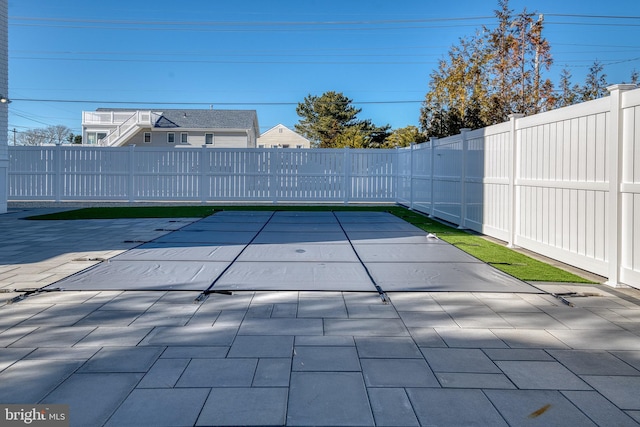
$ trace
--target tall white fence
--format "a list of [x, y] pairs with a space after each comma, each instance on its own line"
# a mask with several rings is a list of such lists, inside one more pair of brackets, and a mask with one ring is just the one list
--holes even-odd
[[395, 150], [371, 150], [337, 149], [309, 150], [279, 149], [142, 148], [132, 146], [121, 148], [75, 146], [52, 146], [48, 147], [9, 147], [9, 200], [77, 201], [81, 200], [138, 201], [189, 201], [206, 202], [229, 201], [258, 201], [275, 202], [298, 201], [357, 202], [395, 202]]
[[450, 222], [534, 251], [606, 277], [611, 285], [625, 284], [640, 288], [640, 90], [631, 85], [611, 86], [609, 97], [528, 117], [512, 116], [509, 122], [440, 139], [398, 150], [373, 150], [207, 149], [190, 149], [70, 147], [9, 147], [9, 200], [91, 200], [136, 201], [163, 200], [211, 202], [219, 201], [307, 202], [396, 202]]
[[609, 88], [611, 93], [609, 97], [528, 117], [513, 116], [509, 122], [473, 131], [463, 130], [461, 134], [441, 139], [437, 139], [399, 151], [398, 202], [447, 221], [503, 240], [512, 245], [522, 247], [606, 277], [611, 285], [625, 284], [640, 288], [640, 90], [631, 90], [636, 85], [617, 85]]

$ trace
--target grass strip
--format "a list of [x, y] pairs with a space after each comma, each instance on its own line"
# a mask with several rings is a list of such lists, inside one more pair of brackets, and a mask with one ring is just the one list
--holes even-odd
[[26, 218], [32, 220], [66, 220], [89, 219], [146, 218], [194, 218], [205, 217], [222, 210], [285, 211], [378, 211], [389, 212], [427, 232], [435, 234], [441, 239], [508, 274], [525, 281], [540, 281], [582, 283], [595, 283], [557, 267], [548, 264], [471, 233], [452, 227], [400, 206], [380, 205], [370, 206], [320, 205], [306, 206], [286, 205], [264, 205], [198, 206], [158, 206], [136, 207], [102, 207], [86, 208]]
[[219, 206], [207, 206], [196, 205], [192, 206], [156, 206], [134, 207], [95, 207], [72, 210], [49, 214], [27, 217], [28, 220], [63, 220], [96, 219], [143, 218], [196, 218], [205, 217], [222, 210], [283, 211], [387, 211], [393, 213], [407, 210], [401, 207], [388, 205], [364, 206], [326, 205], [301, 206], [291, 205], [257, 205], [245, 206], [241, 205]]
[[446, 225], [411, 211], [398, 215], [403, 219], [428, 232], [435, 234], [441, 239], [457, 247], [467, 253], [479, 259], [508, 274], [525, 281], [539, 281], [581, 283], [597, 283], [581, 277], [562, 269], [538, 260], [500, 244], [488, 240], [479, 235], [472, 234]]
[[111, 219], [134, 218], [197, 218], [209, 216], [217, 210], [210, 206], [146, 206], [144, 207], [93, 207], [35, 216], [27, 217], [28, 220], [69, 220], [92, 219]]

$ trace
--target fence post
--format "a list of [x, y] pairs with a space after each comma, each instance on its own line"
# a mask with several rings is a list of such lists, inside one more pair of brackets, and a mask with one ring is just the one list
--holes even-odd
[[343, 201], [346, 206], [349, 202], [351, 197], [351, 188], [352, 184], [351, 179], [351, 166], [350, 151], [348, 146], [345, 146], [343, 152], [344, 150], [343, 163], [344, 161], [343, 168], [344, 172], [343, 176], [344, 184], [343, 182], [344, 193], [344, 197]]
[[414, 143], [412, 142], [409, 147], [410, 153], [409, 177], [409, 188], [410, 192], [409, 201], [409, 207], [412, 211], [414, 208], [414, 166], [413, 168], [414, 160]]
[[206, 179], [206, 173], [208, 162], [206, 165], [204, 160], [209, 158], [206, 156], [207, 150], [207, 145], [203, 144], [200, 151], [199, 156], [199, 162], [198, 162], [200, 170], [199, 179], [199, 187], [200, 191], [201, 203], [206, 203], [207, 199], [207, 193], [208, 187], [206, 184], [207, 180]]
[[278, 180], [277, 171], [278, 165], [276, 164], [279, 157], [278, 154], [278, 148], [274, 147], [268, 152], [270, 159], [269, 163], [270, 167], [270, 188], [272, 203], [274, 204], [278, 204], [278, 187], [279, 183]]
[[460, 208], [460, 224], [458, 225], [458, 229], [466, 229], [467, 202], [466, 197], [466, 180], [467, 158], [468, 146], [467, 133], [472, 129], [468, 128], [460, 128], [462, 143], [461, 170], [460, 185], [461, 183], [460, 199], [461, 203]]
[[392, 163], [393, 181], [393, 193], [395, 197], [395, 203], [397, 204], [400, 198], [401, 179], [400, 170], [400, 158], [399, 156], [400, 150], [397, 145], [394, 149], [394, 154]]
[[510, 127], [509, 138], [511, 157], [509, 164], [509, 174], [508, 179], [509, 183], [508, 210], [508, 236], [507, 247], [511, 248], [515, 248], [515, 240], [518, 228], [519, 205], [517, 199], [517, 191], [516, 180], [518, 172], [519, 153], [519, 149], [517, 129], [517, 120], [525, 116], [519, 113], [509, 114]]
[[436, 137], [431, 137], [430, 140], [430, 199], [431, 197], [430, 206], [430, 216], [435, 218], [435, 196], [434, 192], [435, 188], [434, 182], [435, 176], [435, 148], [436, 142], [438, 138]]
[[55, 144], [55, 181], [54, 194], [55, 202], [61, 202], [62, 186], [63, 182], [62, 181], [62, 146], [59, 142]]
[[135, 194], [134, 173], [135, 167], [134, 163], [135, 155], [135, 145], [129, 145], [129, 178], [128, 183], [129, 203], [133, 203], [135, 199]]
[[622, 92], [636, 88], [636, 85], [628, 84], [619, 84], [606, 87], [610, 94], [610, 122], [608, 138], [609, 142], [608, 159], [609, 187], [607, 197], [608, 218], [605, 229], [608, 236], [608, 246], [605, 253], [608, 264], [609, 274], [606, 284], [613, 287], [627, 287], [620, 282], [620, 276], [622, 261], [622, 197], [620, 189], [622, 181], [622, 167], [624, 119], [621, 106]]
[[7, 212], [8, 208], [9, 188], [9, 149], [8, 145], [4, 145], [0, 144], [0, 214]]

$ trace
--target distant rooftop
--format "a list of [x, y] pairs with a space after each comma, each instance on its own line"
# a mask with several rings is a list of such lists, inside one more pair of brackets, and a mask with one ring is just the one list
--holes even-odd
[[[195, 129], [201, 128], [242, 129], [258, 128], [257, 113], [255, 110], [227, 110], [205, 109], [148, 109], [163, 116], [155, 122], [155, 127], [170, 128], [178, 127]], [[110, 111], [139, 111], [140, 109], [130, 108], [99, 108], [95, 111], [101, 112]]]

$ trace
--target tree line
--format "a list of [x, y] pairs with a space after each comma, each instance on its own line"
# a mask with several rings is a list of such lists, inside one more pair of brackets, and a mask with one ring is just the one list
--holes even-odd
[[341, 148], [345, 147], [358, 148], [389, 148], [408, 145], [412, 142], [419, 142], [425, 138], [416, 126], [410, 126], [392, 131], [390, 125], [378, 126], [368, 119], [362, 120], [357, 117], [361, 110], [355, 107], [352, 100], [339, 92], [329, 91], [319, 96], [309, 95], [297, 106], [296, 111], [301, 120], [294, 126], [296, 131], [311, 141], [315, 148]]
[[9, 133], [9, 141], [12, 141], [14, 145], [23, 145], [30, 146], [47, 145], [68, 143], [79, 144], [82, 142], [82, 135], [74, 135], [69, 127], [62, 125], [51, 125], [43, 128], [31, 129], [18, 132], [14, 130]]
[[[308, 95], [297, 107], [296, 111], [301, 120], [295, 126], [296, 131], [312, 141], [315, 147], [328, 148], [352, 147], [357, 148], [389, 148], [423, 142], [432, 137], [444, 137], [456, 134], [463, 128], [476, 129], [507, 121], [510, 114], [519, 113], [530, 115], [606, 96], [607, 83], [603, 64], [596, 60], [591, 67], [582, 85], [573, 83], [571, 72], [566, 68], [561, 71], [558, 88], [545, 74], [553, 63], [550, 44], [544, 36], [544, 15], [525, 10], [516, 14], [509, 6], [509, 0], [498, 0], [498, 9], [494, 11], [497, 22], [495, 28], [482, 27], [471, 36], [462, 37], [439, 62], [429, 77], [428, 89], [420, 110], [419, 127], [411, 126], [391, 131], [389, 125], [376, 126], [369, 120], [361, 120], [357, 117], [361, 110], [352, 105], [352, 100], [337, 92], [327, 92], [320, 96]], [[631, 83], [638, 84], [639, 73], [634, 70], [630, 77]]]
[[[479, 128], [507, 121], [510, 114], [515, 113], [530, 115], [606, 96], [607, 83], [603, 64], [596, 60], [591, 67], [582, 85], [572, 83], [572, 73], [566, 68], [561, 71], [558, 90], [544, 73], [549, 70], [553, 62], [550, 44], [544, 36], [544, 16], [535, 12], [529, 12], [525, 9], [517, 14], [509, 7], [509, 0], [498, 0], [498, 9], [494, 11], [498, 24], [495, 28], [482, 27], [473, 36], [463, 37], [453, 46], [431, 74], [427, 93], [420, 112], [420, 128], [430, 137], [443, 137], [459, 133], [461, 128]], [[631, 82], [638, 84], [638, 72], [632, 71]]]

